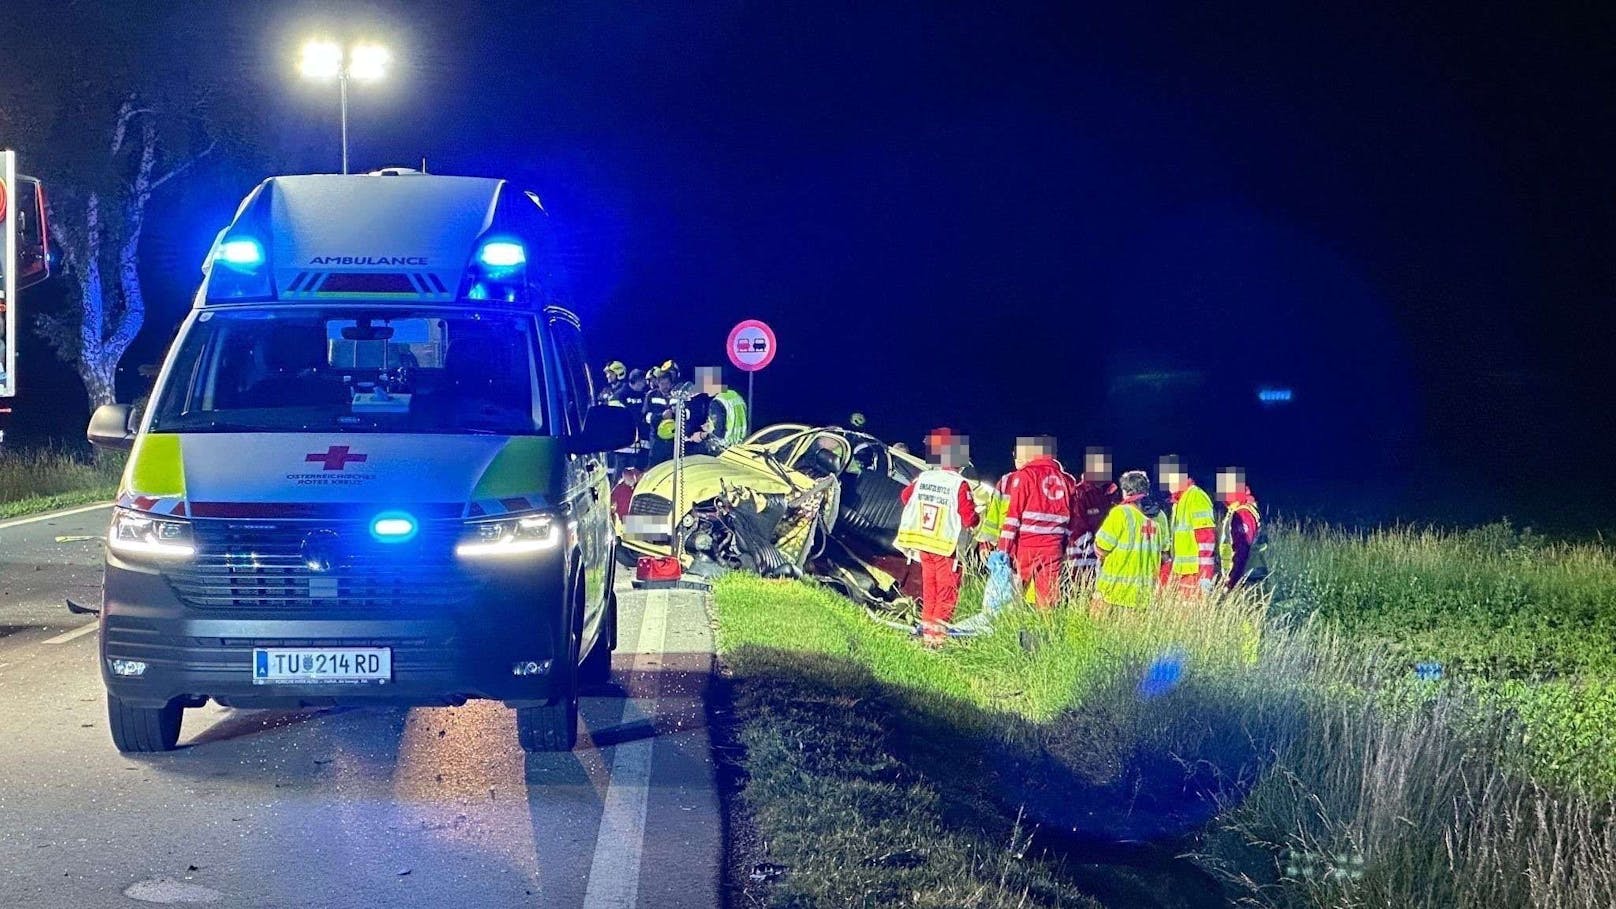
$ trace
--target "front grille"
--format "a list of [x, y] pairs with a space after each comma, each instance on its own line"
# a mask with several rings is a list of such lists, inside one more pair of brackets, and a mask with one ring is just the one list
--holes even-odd
[[670, 515], [672, 511], [672, 503], [669, 499], [653, 494], [648, 493], [634, 495], [630, 502], [629, 514], [636, 516], [660, 517]]
[[[452, 552], [460, 529], [458, 522], [428, 523], [412, 541], [385, 544], [374, 540], [364, 522], [289, 521], [285, 522], [198, 520], [193, 522], [198, 552], [191, 561], [167, 570], [167, 579], [178, 597], [190, 607], [210, 609], [251, 608], [289, 609], [362, 608], [390, 614], [455, 605], [470, 597], [472, 581], [458, 566]], [[325, 570], [314, 570], [309, 565], [311, 550]]]

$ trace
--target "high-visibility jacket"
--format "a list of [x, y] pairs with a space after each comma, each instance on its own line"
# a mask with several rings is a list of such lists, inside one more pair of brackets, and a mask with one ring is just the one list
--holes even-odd
[[900, 495], [904, 504], [896, 537], [897, 548], [912, 556], [917, 553], [954, 556], [964, 530], [978, 523], [975, 504], [966, 481], [957, 471], [941, 469], [923, 471]]
[[991, 544], [997, 544], [1009, 504], [1007, 488], [1011, 474], [1003, 475], [987, 499], [976, 532], [976, 541]]
[[1161, 512], [1150, 506], [1154, 514], [1148, 514], [1140, 507], [1144, 496], [1129, 496], [1120, 504], [1111, 508], [1094, 537], [1094, 543], [1099, 559], [1096, 581], [1096, 594], [1106, 602], [1118, 606], [1139, 606], [1147, 603], [1158, 581], [1159, 573], [1170, 551], [1170, 534], [1167, 520]]
[[1172, 554], [1171, 574], [1176, 575], [1197, 575], [1210, 582], [1215, 575], [1216, 523], [1211, 499], [1205, 491], [1190, 481], [1186, 487], [1172, 496]]
[[748, 413], [745, 401], [740, 394], [732, 389], [726, 389], [713, 397], [709, 407], [708, 430], [718, 435], [720, 441], [726, 446], [737, 444], [743, 441], [748, 433]]
[[1219, 540], [1219, 563], [1226, 583], [1231, 587], [1244, 582], [1262, 580], [1268, 573], [1266, 554], [1266, 538], [1263, 532], [1260, 511], [1256, 500], [1248, 493], [1232, 495], [1220, 527]]
[[1008, 494], [1009, 501], [999, 540], [999, 548], [1015, 558], [1022, 547], [1038, 550], [1059, 549], [1062, 555], [1070, 556], [1069, 545], [1074, 538], [1076, 511], [1074, 501], [1076, 482], [1053, 457], [1043, 456], [1034, 459], [1010, 475]]

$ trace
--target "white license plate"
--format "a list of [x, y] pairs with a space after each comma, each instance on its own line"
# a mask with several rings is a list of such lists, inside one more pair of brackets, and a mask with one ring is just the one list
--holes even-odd
[[258, 648], [253, 651], [253, 680], [255, 684], [296, 683], [336, 683], [343, 682], [384, 683], [391, 680], [391, 651], [387, 648]]

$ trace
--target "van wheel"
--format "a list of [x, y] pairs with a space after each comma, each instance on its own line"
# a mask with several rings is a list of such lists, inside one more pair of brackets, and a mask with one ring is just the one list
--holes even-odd
[[107, 694], [109, 728], [116, 748], [123, 753], [147, 753], [172, 751], [177, 743], [185, 709], [179, 701], [171, 701], [162, 708], [149, 708], [129, 706], [113, 695]]
[[611, 652], [616, 648], [617, 628], [617, 601], [615, 593], [611, 593], [594, 646], [579, 666], [578, 677], [581, 684], [588, 685], [598, 685], [606, 683], [610, 679], [611, 663]]
[[575, 693], [547, 706], [516, 708], [517, 725], [521, 747], [528, 752], [560, 752], [572, 750], [576, 746], [578, 722], [578, 697]]

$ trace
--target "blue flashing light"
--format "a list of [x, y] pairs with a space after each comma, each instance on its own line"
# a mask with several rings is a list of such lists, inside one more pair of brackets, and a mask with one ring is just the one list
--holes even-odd
[[512, 269], [525, 265], [526, 260], [525, 249], [520, 243], [506, 240], [491, 240], [483, 244], [477, 254], [478, 263], [489, 269]]
[[1263, 403], [1290, 403], [1293, 398], [1293, 391], [1289, 388], [1260, 388], [1257, 393], [1258, 400]]
[[215, 260], [240, 271], [253, 271], [265, 262], [265, 253], [262, 245], [255, 238], [246, 237], [228, 240], [220, 244]]
[[407, 541], [415, 536], [419, 529], [418, 523], [411, 515], [401, 512], [388, 512], [376, 516], [372, 521], [370, 527], [371, 534], [376, 540], [386, 543], [398, 543]]

